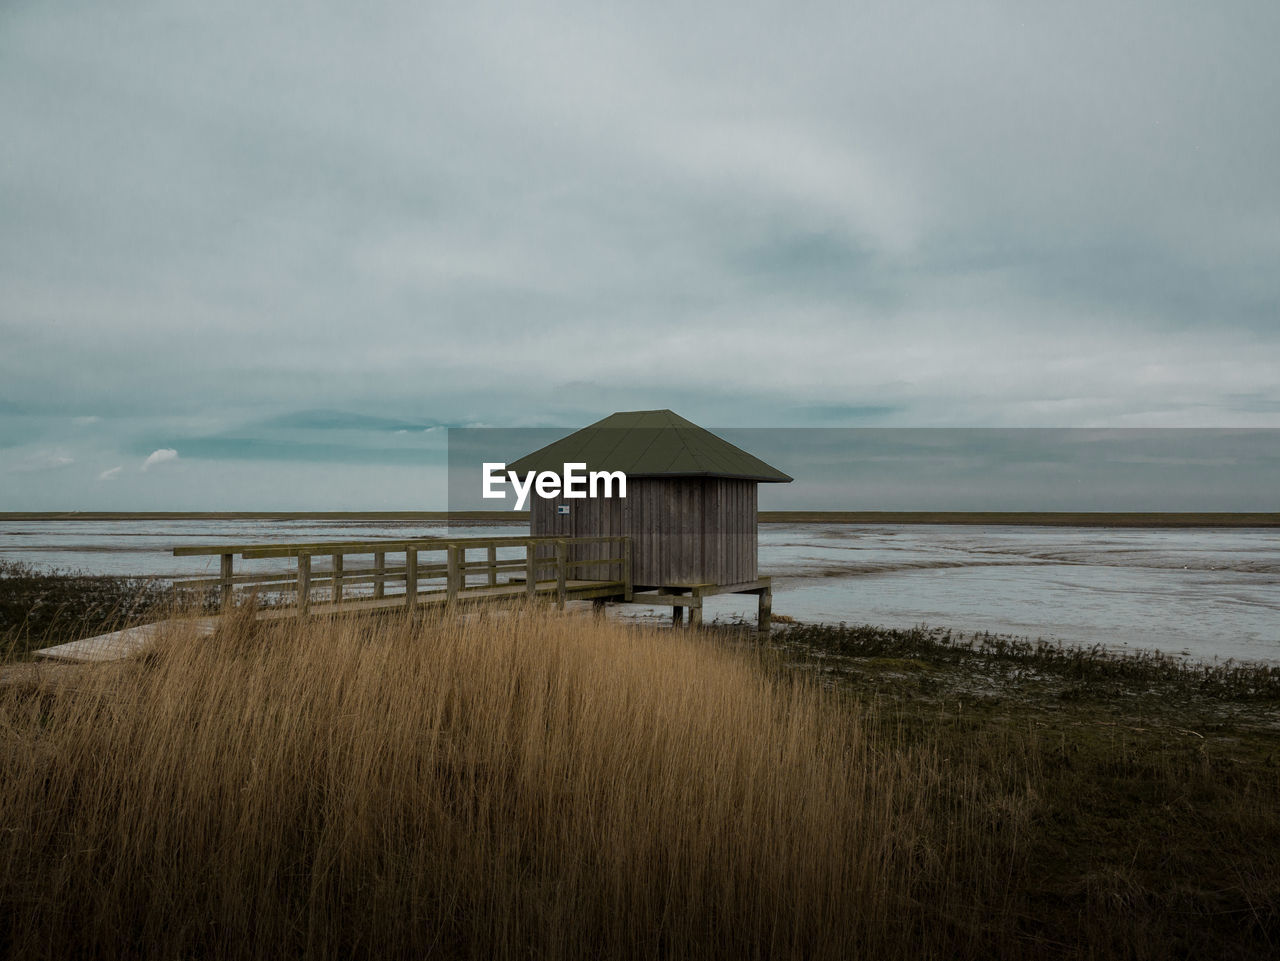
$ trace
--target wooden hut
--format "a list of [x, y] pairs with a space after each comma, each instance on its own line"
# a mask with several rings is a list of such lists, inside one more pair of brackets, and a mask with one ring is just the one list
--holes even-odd
[[[530, 494], [530, 531], [533, 536], [585, 537], [626, 535], [631, 538], [631, 572], [636, 591], [655, 591], [662, 597], [685, 595], [698, 598], [714, 593], [767, 593], [767, 579], [761, 579], [757, 565], [757, 484], [791, 482], [791, 477], [709, 431], [668, 410], [618, 412], [526, 456], [509, 466], [522, 475], [530, 470], [561, 472], [567, 463], [583, 463], [588, 471], [623, 471], [626, 476], [626, 497], [571, 499], [564, 496], [545, 498]], [[571, 560], [589, 560], [605, 556], [613, 545], [576, 545]], [[586, 567], [583, 577], [606, 577], [607, 573]], [[695, 606], [694, 620], [700, 619], [700, 599]]]

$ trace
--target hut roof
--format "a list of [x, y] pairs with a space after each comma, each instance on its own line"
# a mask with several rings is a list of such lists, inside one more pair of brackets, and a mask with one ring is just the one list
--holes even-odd
[[769, 482], [790, 482], [793, 478], [725, 440], [669, 410], [618, 412], [519, 459], [509, 467], [522, 473], [532, 470], [561, 470], [565, 463], [585, 463], [588, 470], [620, 470], [634, 477], [717, 477]]

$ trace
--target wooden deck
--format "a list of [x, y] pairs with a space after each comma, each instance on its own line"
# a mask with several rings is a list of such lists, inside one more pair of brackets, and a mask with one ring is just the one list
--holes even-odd
[[[145, 653], [162, 634], [187, 629], [197, 638], [212, 636], [220, 619], [218, 615], [159, 621], [35, 651], [34, 656], [40, 659], [73, 662], [101, 662], [119, 660]], [[425, 609], [450, 603], [492, 603], [507, 600], [519, 601], [529, 596], [528, 586], [522, 581], [492, 586], [479, 586], [465, 589], [451, 600], [445, 590], [421, 592], [415, 599], [414, 608]], [[404, 595], [380, 598], [353, 598], [336, 602], [312, 603], [303, 617], [361, 616], [403, 611], [407, 608]], [[589, 600], [622, 596], [626, 585], [619, 581], [568, 580], [565, 585], [566, 600]], [[297, 606], [264, 609], [255, 616], [258, 621], [276, 621], [300, 617]], [[555, 598], [559, 589], [558, 581], [551, 580], [535, 584], [534, 596]]]
[[[703, 598], [724, 593], [757, 594], [760, 632], [769, 631], [771, 589], [769, 577], [733, 584], [690, 583], [649, 586], [637, 594], [632, 578], [631, 539], [625, 536], [529, 537], [388, 540], [284, 544], [225, 545], [174, 548], [175, 556], [219, 556], [219, 576], [175, 580], [175, 591], [196, 591], [199, 604], [212, 602], [226, 612], [257, 601], [243, 592], [264, 591], [271, 601], [254, 615], [264, 621], [315, 616], [359, 616], [398, 611], [410, 612], [443, 605], [488, 604], [536, 598], [551, 599], [560, 609], [570, 600], [601, 600], [670, 606], [674, 623], [682, 622], [687, 608], [691, 625], [701, 624]], [[220, 619], [216, 614], [143, 625], [39, 650], [34, 656], [48, 660], [90, 662], [119, 660], [147, 651], [161, 634], [190, 629], [194, 638], [212, 636]], [[292, 561], [292, 569], [235, 574], [234, 556], [250, 560], [274, 559]], [[313, 569], [313, 557], [328, 558], [328, 569]], [[618, 576], [582, 577], [582, 573], [616, 572]], [[615, 547], [617, 556], [597, 556], [608, 547]], [[577, 556], [581, 546], [594, 548], [587, 557]]]
[[[120, 660], [142, 653], [149, 649], [162, 634], [181, 629], [185, 625], [175, 620], [167, 620], [134, 627], [35, 651], [33, 656], [47, 660], [77, 662], [102, 662]], [[213, 634], [218, 620], [216, 616], [189, 619], [190, 625], [195, 637], [206, 637]]]

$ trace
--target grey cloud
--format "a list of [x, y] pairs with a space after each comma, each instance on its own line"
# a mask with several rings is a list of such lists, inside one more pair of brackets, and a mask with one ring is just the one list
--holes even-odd
[[787, 412], [796, 423], [804, 424], [827, 425], [834, 422], [849, 421], [880, 420], [889, 415], [902, 412], [904, 408], [900, 406], [888, 405], [862, 404], [864, 405], [825, 405], [789, 408]]
[[30, 473], [40, 473], [48, 471], [61, 470], [71, 466], [75, 463], [75, 458], [60, 450], [48, 450], [35, 452], [20, 460], [13, 463], [7, 468], [8, 472], [21, 474]]
[[434, 421], [411, 423], [406, 421], [336, 410], [315, 409], [288, 413], [269, 418], [261, 422], [262, 427], [274, 429], [329, 430], [408, 431], [421, 431], [443, 425]]
[[[1076, 4], [1059, 9], [1006, 3], [911, 10], [893, 3], [699, 6], [557, 4], [534, 11], [506, 6], [320, 5], [306, 17], [262, 5], [9, 3], [0, 16], [0, 329], [0, 435], [13, 445], [63, 444], [49, 417], [102, 415], [103, 469], [139, 444], [209, 437], [208, 457], [260, 456], [262, 441], [294, 442], [290, 459], [354, 457], [364, 441], [318, 439], [320, 431], [460, 423], [579, 424], [618, 408], [671, 407], [708, 424], [832, 423], [839, 415], [901, 425], [1275, 425], [1280, 396], [1280, 182], [1273, 173], [1280, 150], [1280, 70], [1271, 48], [1280, 20], [1275, 4]], [[326, 419], [328, 409], [386, 421]], [[110, 420], [157, 420], [128, 432]]]
[[[292, 440], [231, 436], [170, 439], [173, 444], [180, 444], [184, 459], [242, 460], [280, 462], [336, 463], [372, 465], [398, 464], [403, 465], [422, 465], [443, 462], [444, 456], [438, 451], [423, 447], [390, 448], [337, 442], [313, 443]], [[134, 449], [139, 452], [148, 445], [144, 444]]]

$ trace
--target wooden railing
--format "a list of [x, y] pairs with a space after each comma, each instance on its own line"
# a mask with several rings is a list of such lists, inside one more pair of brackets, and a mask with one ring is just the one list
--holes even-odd
[[[373, 584], [371, 600], [382, 601], [399, 595], [387, 593], [387, 586], [403, 586], [404, 606], [411, 609], [423, 600], [452, 602], [466, 595], [511, 596], [514, 592], [485, 591], [499, 586], [499, 574], [521, 572], [526, 594], [551, 593], [562, 608], [569, 591], [570, 570], [586, 565], [617, 567], [619, 590], [629, 601], [632, 595], [630, 537], [621, 536], [563, 538], [527, 537], [345, 541], [293, 544], [190, 546], [173, 548], [174, 556], [220, 556], [219, 576], [174, 579], [175, 590], [216, 590], [223, 606], [231, 604], [237, 588], [293, 593], [299, 614], [308, 614], [315, 589], [327, 587], [333, 604], [342, 604], [348, 587]], [[244, 559], [296, 558], [296, 570], [235, 574], [234, 556]], [[571, 546], [616, 543], [621, 548], [616, 557], [569, 560]], [[524, 557], [498, 558], [500, 548], [524, 548]], [[371, 556], [371, 565], [356, 567], [347, 565], [347, 557]], [[331, 557], [330, 570], [314, 570], [312, 558]], [[484, 574], [483, 585], [467, 585], [468, 575]], [[403, 555], [403, 563], [388, 564], [388, 555]], [[468, 552], [485, 551], [484, 559], [468, 559]], [[443, 559], [430, 562], [430, 555], [443, 553]], [[444, 580], [436, 588], [424, 582]]]

